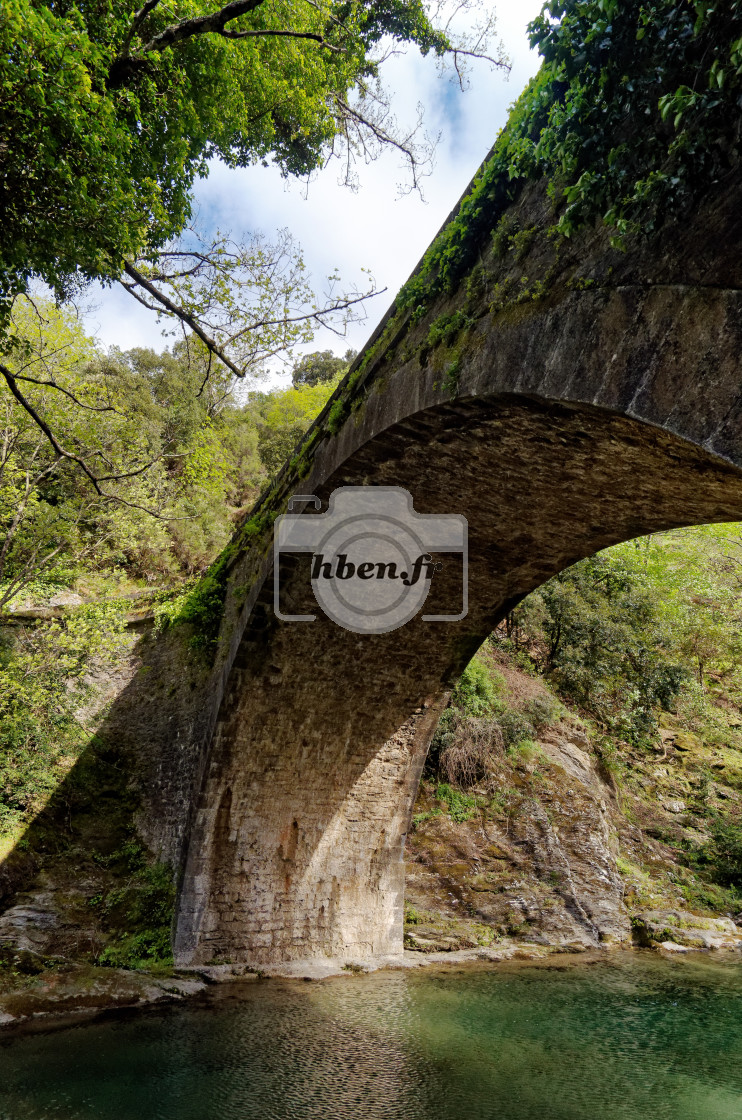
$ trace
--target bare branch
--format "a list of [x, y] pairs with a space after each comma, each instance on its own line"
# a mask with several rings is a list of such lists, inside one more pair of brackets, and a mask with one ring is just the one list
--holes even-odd
[[[152, 283], [128, 261], [123, 265], [126, 273], [168, 311], [190, 327], [206, 346], [208, 350], [215, 354], [237, 377], [243, 378], [245, 374], [223, 351], [216, 341], [207, 334], [200, 325], [195, 317], [185, 309], [177, 306], [163, 293], [158, 290]], [[125, 289], [130, 290], [129, 286], [124, 284]]]
[[[281, 231], [278, 242], [272, 244], [257, 234], [247, 243], [236, 242], [219, 234], [207, 244], [194, 229], [188, 230], [197, 242], [167, 246], [151, 260], [128, 262], [119, 283], [142, 305], [178, 322], [185, 332], [192, 332], [211, 358], [218, 358], [230, 373], [243, 378], [277, 355], [290, 353], [292, 346], [310, 340], [312, 323], [329, 327], [333, 317], [358, 318], [357, 308], [376, 293], [372, 282], [368, 291], [335, 294], [336, 276], [330, 276], [323, 298], [317, 298], [308, 285], [302, 257], [288, 231]], [[215, 367], [211, 360], [202, 372], [201, 395]]]
[[366, 129], [381, 143], [395, 148], [403, 154], [409, 163], [413, 180], [412, 189], [419, 190], [418, 170], [420, 163], [411, 144], [396, 138], [377, 121], [365, 116], [360, 112], [352, 107], [340, 97], [336, 97], [335, 102], [341, 111], [343, 116], [353, 121], [356, 125]]
[[510, 63], [474, 49], [465, 49], [461, 47], [453, 47], [450, 51], [446, 52], [451, 54], [453, 59], [453, 63], [460, 88], [464, 91], [467, 87], [465, 80], [465, 74], [460, 65], [460, 57], [470, 58], [476, 60], [489, 62], [493, 67], [503, 70], [509, 74], [512, 68]]
[[230, 341], [234, 341], [256, 329], [284, 324], [299, 323], [313, 320], [323, 326], [333, 330], [331, 325], [325, 321], [325, 318], [376, 296], [384, 294], [387, 290], [386, 286], [385, 288], [353, 297], [342, 297], [329, 306], [299, 315], [293, 316], [286, 316], [280, 319], [269, 319], [257, 320], [250, 323], [242, 330], [237, 332]]

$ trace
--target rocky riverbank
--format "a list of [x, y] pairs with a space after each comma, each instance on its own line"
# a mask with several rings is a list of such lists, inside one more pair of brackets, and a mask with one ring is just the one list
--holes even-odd
[[[428, 776], [421, 785], [407, 847], [406, 946], [424, 952], [495, 946], [505, 939], [569, 951], [626, 945], [742, 950], [742, 916], [724, 908], [730, 899], [693, 871], [684, 856], [709, 840], [706, 826], [709, 804], [736, 808], [742, 786], [742, 755], [735, 745], [710, 745], [666, 719], [656, 751], [623, 749], [621, 769], [608, 767], [586, 725], [563, 707], [536, 737], [508, 750], [490, 741], [488, 760], [479, 781], [462, 790]], [[544, 682], [495, 657], [495, 670], [504, 683], [503, 701], [510, 712], [554, 711], [554, 700]]]

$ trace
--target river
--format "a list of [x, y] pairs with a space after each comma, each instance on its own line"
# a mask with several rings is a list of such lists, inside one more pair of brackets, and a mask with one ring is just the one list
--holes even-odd
[[597, 1120], [738, 1120], [742, 1115], [742, 963], [701, 958], [664, 960], [651, 953], [619, 953], [598, 961], [559, 958], [547, 963], [354, 975], [318, 982], [268, 980], [222, 985], [199, 1003], [0, 1040], [0, 1120], [4, 1120], [281, 1120]]

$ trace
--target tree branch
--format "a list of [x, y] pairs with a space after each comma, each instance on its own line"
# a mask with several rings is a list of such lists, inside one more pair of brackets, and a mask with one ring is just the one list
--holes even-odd
[[121, 416], [121, 413], [113, 406], [94, 406], [86, 404], [80, 400], [68, 390], [53, 380], [42, 380], [34, 378], [24, 374], [14, 374], [16, 381], [25, 381], [36, 385], [52, 387], [65, 395], [73, 401], [78, 406], [89, 411], [100, 412], [113, 412]]
[[262, 4], [264, 0], [234, 0], [209, 15], [182, 20], [165, 28], [132, 54], [129, 51], [132, 39], [152, 10], [156, 7], [159, 0], [148, 0], [136, 14], [121, 51], [109, 67], [107, 83], [108, 88], [116, 88], [124, 84], [132, 74], [146, 65], [146, 55], [164, 50], [194, 36], [212, 33], [223, 34], [227, 23], [242, 15], [252, 12]]
[[119, 481], [143, 474], [163, 456], [159, 455], [144, 465], [131, 471], [97, 477], [91, 470], [83, 458], [67, 450], [61, 445], [51, 429], [23, 394], [18, 387], [15, 375], [1, 362], [0, 371], [14, 397], [45, 435], [59, 457], [69, 460], [79, 466], [99, 496], [106, 499], [146, 513], [161, 520], [178, 520], [182, 518], [169, 518], [141, 504], [131, 502], [118, 495], [110, 494], [101, 488], [100, 482]]
[[325, 317], [346, 309], [370, 299], [383, 294], [387, 291], [386, 287], [377, 291], [373, 291], [353, 297], [345, 297], [336, 299], [334, 304], [325, 308], [316, 309], [306, 313], [294, 316], [285, 316], [279, 319], [272, 319], [254, 320], [241, 330], [235, 333], [230, 341], [234, 341], [253, 331], [261, 328], [275, 326], [285, 323], [299, 323], [313, 320], [323, 326], [333, 329], [329, 324], [325, 322]]
[[125, 38], [119, 57], [128, 56], [131, 42], [133, 38], [140, 28], [148, 16], [159, 4], [161, 0], [146, 0], [146, 2], [135, 14], [130, 28]]
[[328, 49], [337, 53], [344, 53], [341, 49], [330, 43], [321, 34], [306, 32], [301, 32], [286, 30], [269, 30], [258, 29], [238, 32], [224, 30], [218, 33], [224, 38], [236, 40], [251, 37], [284, 37], [314, 41]]
[[[127, 260], [124, 264], [124, 271], [140, 286], [168, 311], [190, 327], [206, 346], [208, 350], [214, 354], [238, 377], [244, 378], [245, 374], [224, 352], [217, 342], [203, 330], [196, 318], [184, 309], [179, 307], [160, 291], [141, 273]], [[123, 284], [124, 288], [136, 296], [129, 285]]]
[[[413, 182], [412, 189], [419, 189], [418, 169], [420, 165], [420, 161], [416, 156], [411, 144], [397, 139], [377, 122], [365, 116], [353, 108], [344, 100], [337, 95], [334, 100], [344, 117], [354, 122], [355, 126], [360, 129], [365, 127], [380, 144], [387, 144], [399, 150], [405, 157], [409, 163]], [[350, 150], [350, 140], [347, 146]]]
[[99, 481], [90, 470], [85, 462], [78, 456], [62, 447], [49, 427], [27, 399], [23, 395], [18, 387], [15, 376], [4, 364], [0, 363], [0, 370], [12, 394], [19, 403], [44, 433], [55, 451], [59, 456], [76, 463], [83, 471], [99, 495], [106, 496], [99, 486]]

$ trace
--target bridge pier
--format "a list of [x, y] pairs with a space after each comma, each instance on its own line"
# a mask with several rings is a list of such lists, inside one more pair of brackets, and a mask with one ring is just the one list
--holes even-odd
[[[214, 960], [258, 966], [301, 958], [330, 957], [348, 960], [402, 953], [404, 878], [403, 847], [427, 749], [439, 716], [439, 706], [428, 702], [376, 750], [350, 722], [332, 729], [313, 729], [310, 713], [293, 707], [285, 719], [273, 720], [247, 697], [231, 720], [217, 729], [200, 803], [195, 817], [179, 910], [174, 949], [178, 965], [208, 964]], [[245, 718], [245, 706], [252, 706], [252, 718]]]

